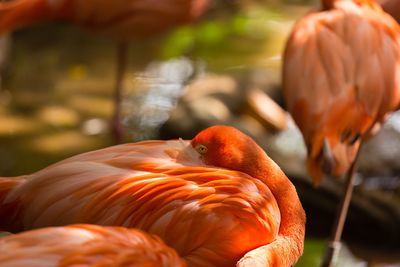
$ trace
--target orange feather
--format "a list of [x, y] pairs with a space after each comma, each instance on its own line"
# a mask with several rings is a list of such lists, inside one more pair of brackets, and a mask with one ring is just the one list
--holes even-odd
[[[288, 108], [301, 131], [308, 149], [307, 165], [315, 184], [319, 183], [323, 172], [334, 175], [340, 175], [347, 171], [354, 158], [362, 139], [368, 136], [373, 128], [380, 125], [384, 120], [387, 114], [400, 106], [400, 26], [372, 0], [363, 0], [347, 1], [337, 0], [335, 1], [323, 1], [325, 7], [324, 11], [310, 13], [297, 22], [288, 40], [284, 56], [283, 79], [283, 91]], [[327, 145], [332, 155], [326, 152]]]
[[73, 226], [44, 228], [30, 231], [15, 235], [11, 235], [0, 239], [0, 266], [7, 267], [15, 267], [36, 266], [45, 267], [90, 266], [119, 267], [127, 266], [148, 267], [182, 267], [187, 265], [172, 248], [167, 247], [157, 236], [150, 235], [138, 230], [119, 227], [106, 227], [91, 225], [71, 225]]
[[288, 266], [292, 266], [303, 253], [306, 217], [295, 188], [276, 163], [271, 160], [261, 147], [260, 147], [248, 136], [231, 127], [223, 126], [214, 126], [202, 131], [193, 139], [191, 143], [202, 155], [202, 160], [207, 164], [231, 169], [243, 172], [262, 181], [271, 191], [279, 207], [281, 218], [278, 234], [273, 242], [249, 251], [237, 264], [238, 267], [245, 267], [252, 266], [256, 267], [269, 266], [275, 266], [279, 267]]
[[45, 22], [51, 20], [66, 20], [94, 31], [100, 31], [105, 34], [121, 39], [149, 37], [179, 25], [191, 22], [201, 14], [208, 4], [208, 0], [166, 0], [162, 1], [154, 0], [116, 0], [112, 1], [100, 0], [15, 0], [13, 1], [0, 3], [0, 33], [40, 22]]
[[[1, 228], [10, 231], [20, 231], [39, 227], [86, 223], [134, 227], [159, 236], [192, 266], [232, 266], [246, 253], [257, 250], [246, 256], [241, 266], [254, 259], [255, 253], [263, 263], [270, 261], [273, 266], [291, 266], [303, 251], [305, 215], [294, 187], [280, 169], [251, 138], [231, 127], [217, 126], [203, 131], [190, 142], [181, 140], [165, 141], [147, 141], [116, 146], [75, 156], [57, 163], [35, 173], [20, 178], [14, 187], [2, 191], [0, 206]], [[207, 146], [210, 154], [201, 154], [195, 149], [200, 141]], [[9, 184], [10, 177], [0, 181]], [[11, 205], [18, 209], [9, 209]]]

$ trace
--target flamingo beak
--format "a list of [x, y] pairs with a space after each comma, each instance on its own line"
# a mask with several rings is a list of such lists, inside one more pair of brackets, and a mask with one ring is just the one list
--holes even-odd
[[322, 153], [321, 168], [325, 174], [332, 174], [336, 167], [336, 162], [331, 149], [329, 141], [325, 138], [323, 140]]

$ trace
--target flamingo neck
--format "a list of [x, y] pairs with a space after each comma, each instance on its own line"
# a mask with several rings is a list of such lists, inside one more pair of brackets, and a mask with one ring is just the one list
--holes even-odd
[[280, 233], [286, 233], [287, 231], [292, 225], [297, 224], [304, 226], [305, 214], [296, 190], [296, 189], [292, 183], [283, 172], [278, 165], [269, 158], [266, 158], [262, 161], [265, 161], [257, 172], [256, 177], [264, 182], [269, 188], [275, 197], [281, 213], [281, 224]]
[[257, 168], [247, 173], [259, 179], [265, 183], [268, 186], [275, 198], [279, 207], [281, 215], [281, 220], [279, 232], [277, 240], [281, 240], [276, 244], [282, 247], [284, 251], [281, 249], [277, 249], [277, 253], [284, 253], [284, 256], [288, 262], [294, 262], [302, 255], [303, 251], [305, 232], [306, 215], [302, 206], [295, 187], [275, 162], [272, 160], [264, 153], [264, 155], [257, 165]]

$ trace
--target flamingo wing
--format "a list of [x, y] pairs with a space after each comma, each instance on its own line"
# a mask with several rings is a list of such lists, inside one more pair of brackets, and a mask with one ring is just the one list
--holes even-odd
[[[18, 231], [41, 227], [83, 223], [135, 227], [159, 236], [192, 266], [232, 266], [249, 250], [271, 242], [277, 237], [280, 221], [280, 213], [275, 199], [268, 187], [261, 181], [244, 173], [206, 166], [198, 159], [192, 157], [186, 152], [191, 144], [183, 141], [149, 141], [137, 143], [121, 145], [79, 155], [57, 163], [29, 176], [8, 193], [0, 207], [0, 216], [6, 219], [4, 229]], [[18, 207], [9, 214], [2, 214], [2, 205]]]
[[71, 225], [73, 226], [43, 228], [38, 230], [34, 230], [15, 235], [11, 235], [0, 239], [0, 266], [7, 267], [19, 267], [28, 266], [49, 267], [60, 266], [114, 266], [118, 267], [127, 266], [165, 267], [186, 266], [185, 263], [172, 248], [167, 247], [158, 237], [147, 234], [139, 230], [120, 227], [106, 227], [91, 225]]

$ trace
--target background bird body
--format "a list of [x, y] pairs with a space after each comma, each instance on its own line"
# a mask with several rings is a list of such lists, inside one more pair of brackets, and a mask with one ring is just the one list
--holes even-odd
[[190, 22], [201, 14], [208, 4], [208, 0], [171, 0], [167, 1], [147, 0], [119, 0], [113, 1], [63, 0], [17, 0], [7, 3], [0, 3], [0, 33], [6, 31], [30, 25], [35, 23], [53, 20], [67, 20], [83, 27], [94, 31], [98, 31], [121, 40], [132, 38], [140, 38], [153, 36], [173, 27], [179, 25]]
[[158, 237], [150, 235], [135, 229], [128, 229], [120, 227], [106, 227], [91, 225], [73, 225], [64, 227], [54, 227], [25, 232], [20, 234], [7, 236], [0, 239], [0, 265], [4, 267], [14, 267], [33, 266], [48, 267], [61, 266], [121, 266], [174, 267], [187, 266], [173, 249], [166, 246]]
[[7, 183], [10, 190], [0, 204], [1, 227], [5, 230], [18, 231], [48, 226], [54, 226], [81, 223], [135, 227], [158, 236], [175, 249], [192, 266], [232, 266], [248, 251], [274, 241], [278, 233], [280, 222], [280, 212], [275, 199], [268, 187], [262, 181], [240, 172], [206, 166], [197, 158], [193, 156], [189, 142], [178, 141], [150, 141], [121, 145], [82, 154], [59, 162], [33, 174], [20, 177], [17, 185], [11, 189], [9, 185], [10, 178], [0, 180], [0, 189], [2, 182]]
[[[306, 15], [296, 23], [288, 41], [285, 53], [283, 76], [283, 89], [288, 108], [303, 134], [308, 150], [308, 167], [314, 181], [318, 184], [322, 174], [320, 170], [335, 175], [341, 175], [348, 169], [355, 156], [362, 139], [368, 135], [373, 127], [382, 123], [387, 113], [396, 109], [400, 102], [400, 48], [399, 27], [395, 20], [384, 12], [374, 1], [324, 1], [325, 5], [330, 9]], [[324, 143], [329, 147], [331, 155], [326, 155]]]

